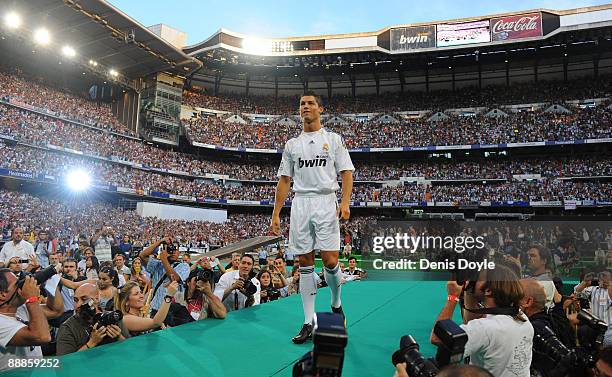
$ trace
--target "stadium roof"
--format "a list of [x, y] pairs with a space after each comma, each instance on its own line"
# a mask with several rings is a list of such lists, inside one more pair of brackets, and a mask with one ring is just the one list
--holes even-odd
[[103, 0], [29, 0], [16, 2], [13, 10], [21, 14], [26, 28], [30, 29], [43, 25], [48, 28], [55, 42], [71, 44], [79, 55], [86, 59], [92, 59], [107, 67], [112, 67], [128, 78], [135, 79], [160, 71], [167, 71], [186, 76], [201, 66], [201, 63], [159, 37], [127, 15]]
[[[199, 56], [208, 51], [222, 49], [245, 55], [275, 57], [304, 56], [366, 52], [376, 52], [389, 54], [408, 52], [395, 50], [389, 45], [390, 33], [394, 30], [415, 27], [430, 27], [435, 29], [436, 25], [464, 23], [478, 21], [485, 21], [502, 18], [509, 18], [513, 16], [540, 14], [545, 18], [546, 25], [541, 25], [545, 32], [536, 38], [522, 38], [522, 40], [529, 40], [542, 39], [548, 36], [570, 30], [585, 28], [608, 26], [612, 25], [612, 4], [564, 10], [535, 9], [490, 15], [476, 15], [472, 17], [459, 19], [433, 21], [424, 23], [406, 24], [386, 27], [377, 31], [343, 34], [283, 38], [261, 38], [221, 29], [204, 41], [184, 48], [183, 51], [193, 56]], [[443, 47], [447, 49], [475, 47], [475, 45], [500, 44], [519, 41], [511, 38], [504, 41], [491, 41]], [[267, 43], [266, 49], [252, 49], [244, 44], [254, 42]], [[411, 52], [439, 50], [441, 46], [432, 46], [428, 48], [420, 47]]]

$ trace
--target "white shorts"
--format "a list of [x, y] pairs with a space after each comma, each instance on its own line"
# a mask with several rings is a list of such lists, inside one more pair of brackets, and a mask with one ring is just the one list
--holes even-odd
[[337, 199], [335, 193], [326, 195], [308, 196], [295, 195], [291, 205], [290, 219], [289, 248], [295, 255], [301, 255], [309, 253], [314, 250], [333, 251], [340, 251], [340, 237], [339, 222], [337, 216]]

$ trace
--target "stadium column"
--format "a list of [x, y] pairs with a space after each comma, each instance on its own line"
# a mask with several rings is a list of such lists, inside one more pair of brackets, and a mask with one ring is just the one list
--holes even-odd
[[351, 87], [352, 97], [355, 98], [356, 98], [356, 80], [354, 75], [353, 74], [349, 74], [349, 76], [351, 83]]
[[249, 96], [250, 82], [250, 77], [249, 73], [246, 73], [245, 78], [245, 95], [248, 96]]
[[593, 73], [595, 78], [597, 78], [599, 75], [599, 66], [600, 56], [599, 54], [595, 54], [593, 57]]
[[215, 77], [214, 90], [214, 95], [217, 96], [218, 96], [220, 87], [220, 85], [223, 75], [219, 72], [218, 71]]
[[380, 77], [378, 73], [374, 73], [375, 82], [376, 86], [376, 95], [379, 96], [380, 94]]
[[510, 69], [510, 62], [507, 58], [505, 61], [505, 73], [506, 83], [506, 87], [509, 87], [510, 85], [510, 73], [509, 75]]
[[429, 79], [429, 70], [430, 62], [427, 61], [425, 67], [425, 79], [426, 91], [428, 94], [430, 90]]
[[482, 89], [482, 65], [480, 61], [478, 59], [477, 67], [478, 65], [478, 85], [479, 89]]
[[331, 100], [332, 94], [332, 81], [331, 77], [327, 77], [326, 79], [327, 87], [328, 97], [328, 101]]
[[279, 98], [278, 97], [278, 76], [276, 76], [274, 77], [275, 91], [275, 99]]
[[399, 69], [401, 70], [398, 70], [398, 74], [400, 83], [400, 92], [403, 94], [405, 90], [405, 78], [403, 70]]
[[568, 60], [567, 53], [564, 54], [563, 65], [563, 72], [564, 82], [567, 82], [568, 80]]

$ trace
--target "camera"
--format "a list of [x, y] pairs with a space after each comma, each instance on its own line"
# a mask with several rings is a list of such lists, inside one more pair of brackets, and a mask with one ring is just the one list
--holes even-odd
[[553, 361], [555, 366], [551, 369], [550, 364], [536, 365], [532, 364], [532, 375], [540, 375], [544, 374], [548, 377], [562, 377], [572, 375], [584, 375], [585, 370], [594, 366], [595, 362], [594, 358], [588, 354], [577, 350], [569, 349], [558, 339], [553, 331], [547, 326], [534, 326], [534, 331], [533, 346], [534, 354], [545, 355]]
[[49, 266], [42, 270], [32, 273], [21, 271], [20, 275], [18, 276], [17, 287], [21, 289], [24, 285], [26, 276], [30, 276], [34, 277], [38, 285], [42, 285], [49, 279], [53, 276], [57, 274], [55, 266]]
[[344, 350], [348, 341], [343, 317], [335, 313], [316, 313], [313, 323], [313, 351], [307, 353], [297, 361], [293, 368], [292, 377], [309, 377], [313, 376], [330, 377], [337, 377], [341, 376], [344, 358]]
[[434, 333], [440, 340], [442, 344], [438, 346], [438, 350], [435, 359], [427, 359], [420, 353], [418, 344], [412, 336], [408, 335], [402, 337], [400, 341], [400, 349], [392, 355], [392, 362], [394, 366], [400, 363], [406, 363], [408, 374], [412, 377], [433, 377], [437, 375], [439, 369], [447, 365], [459, 363], [463, 359], [464, 350], [468, 337], [464, 330], [451, 320], [443, 320], [437, 322], [434, 328]]
[[204, 269], [198, 269], [197, 272], [196, 277], [196, 281], [202, 281], [211, 283], [214, 279], [214, 275], [212, 270]]
[[590, 327], [598, 333], [603, 335], [608, 329], [608, 325], [598, 317], [594, 315], [589, 311], [584, 309], [581, 309], [577, 316], [577, 318], [581, 324], [584, 324]]
[[98, 323], [99, 326], [105, 326], [116, 325], [122, 320], [123, 316], [122, 312], [118, 310], [113, 311], [105, 311], [101, 313], [94, 315], [93, 320], [94, 318], [94, 323]]
[[281, 293], [280, 290], [277, 289], [272, 287], [270, 287], [266, 289], [266, 293], [268, 301], [271, 301], [279, 299], [281, 297]]
[[246, 296], [250, 296], [254, 295], [257, 291], [257, 288], [249, 278], [246, 279], [242, 278], [239, 280], [242, 280], [244, 284], [243, 283], [243, 288], [242, 288], [245, 293]]

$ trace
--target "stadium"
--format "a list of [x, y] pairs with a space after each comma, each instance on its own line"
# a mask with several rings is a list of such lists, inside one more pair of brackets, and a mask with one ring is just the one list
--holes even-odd
[[[221, 29], [203, 41], [188, 46], [186, 33], [163, 24], [146, 27], [105, 0], [33, 0], [2, 3], [0, 31], [0, 247], [0, 374], [10, 376], [144, 375], [283, 376], [436, 376], [514, 376], [579, 376], [612, 374], [612, 287], [609, 283], [612, 260], [612, 4], [570, 9], [537, 9], [400, 25], [356, 33], [279, 38], [264, 38]], [[296, 168], [332, 169], [334, 188], [324, 192], [338, 210], [332, 238], [340, 238], [339, 251], [324, 247], [327, 228], [310, 225], [314, 266], [305, 265], [296, 234], [302, 216], [318, 216], [318, 208], [297, 207], [313, 195], [299, 191], [302, 183], [293, 174]], [[295, 141], [305, 135], [314, 109], [322, 110], [317, 122], [326, 136], [322, 151], [305, 161]], [[510, 323], [498, 326], [516, 335], [530, 328], [529, 340], [496, 339], [494, 326], [482, 341], [474, 323], [501, 316]], [[304, 315], [314, 335], [291, 343]], [[514, 287], [514, 301], [499, 304], [509, 286]], [[306, 288], [318, 299], [307, 311]], [[468, 361], [482, 370], [462, 375]], [[285, 177], [294, 190], [281, 195]], [[494, 348], [512, 361], [486, 354]], [[305, 313], [316, 308], [314, 323]], [[481, 275], [493, 263], [488, 279]]]

